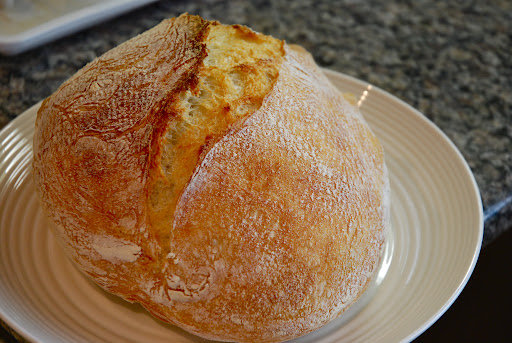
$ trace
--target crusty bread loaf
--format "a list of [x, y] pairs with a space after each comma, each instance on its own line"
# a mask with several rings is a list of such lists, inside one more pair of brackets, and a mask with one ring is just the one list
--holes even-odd
[[139, 302], [153, 315], [203, 337], [224, 341], [273, 342], [294, 338], [319, 328], [339, 315], [362, 295], [379, 263], [389, 217], [388, 183], [382, 147], [357, 110], [331, 85], [306, 51], [238, 25], [226, 26], [187, 14], [171, 19], [113, 49], [84, 67], [43, 103], [37, 117], [34, 141], [34, 180], [45, 213], [67, 252], [84, 272], [105, 289], [132, 302]]

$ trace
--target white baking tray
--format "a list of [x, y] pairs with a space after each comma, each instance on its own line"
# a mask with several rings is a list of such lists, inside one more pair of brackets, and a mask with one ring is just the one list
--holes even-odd
[[17, 54], [93, 25], [157, 0], [0, 0], [0, 54], [13, 55]]

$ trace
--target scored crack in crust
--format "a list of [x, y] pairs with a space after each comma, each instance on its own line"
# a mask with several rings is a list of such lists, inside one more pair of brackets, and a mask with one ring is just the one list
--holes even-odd
[[389, 189], [382, 147], [357, 110], [332, 86], [305, 50], [238, 25], [227, 26], [187, 14], [166, 21], [112, 50], [87, 65], [43, 102], [37, 118], [34, 139], [34, 180], [44, 210], [52, 227], [77, 265], [101, 287], [132, 302], [139, 302], [155, 316], [203, 337], [225, 341], [264, 342], [282, 341], [303, 335], [336, 318], [362, 294], [379, 263], [389, 219]]

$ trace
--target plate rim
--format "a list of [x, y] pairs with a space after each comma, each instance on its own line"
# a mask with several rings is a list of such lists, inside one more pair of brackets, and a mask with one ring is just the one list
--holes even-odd
[[323, 69], [324, 73], [329, 76], [340, 77], [353, 83], [366, 88], [370, 85], [372, 86], [372, 92], [376, 92], [395, 101], [408, 110], [444, 140], [458, 157], [471, 181], [474, 199], [477, 203], [478, 207], [478, 237], [470, 266], [466, 271], [464, 279], [460, 281], [456, 290], [448, 300], [443, 307], [438, 310], [435, 314], [431, 316], [430, 320], [426, 321], [423, 326], [410, 334], [404, 341], [411, 341], [419, 336], [429, 328], [452, 306], [467, 284], [474, 270], [481, 251], [484, 231], [484, 218], [483, 205], [480, 190], [475, 177], [468, 163], [461, 152], [452, 140], [448, 137], [446, 133], [424, 114], [403, 100], [373, 84], [356, 78], [352, 76], [328, 69]]

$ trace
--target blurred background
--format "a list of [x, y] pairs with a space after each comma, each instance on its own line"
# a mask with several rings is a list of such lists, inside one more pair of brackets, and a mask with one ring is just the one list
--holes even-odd
[[[512, 2], [496, 0], [484, 1], [357, 1], [299, 0], [293, 1], [237, 0], [143, 1], [45, 0], [0, 0], [0, 129], [24, 111], [49, 95], [80, 68], [113, 47], [152, 27], [164, 19], [186, 12], [227, 23], [245, 24], [255, 30], [303, 46], [311, 52], [319, 65], [371, 83], [398, 97], [424, 114], [446, 133], [469, 163], [481, 191], [485, 216], [485, 230], [481, 255], [474, 274], [464, 291], [445, 315], [415, 341], [422, 342], [511, 342], [510, 318], [512, 281], [511, 277], [512, 169]], [[5, 330], [0, 329], [0, 342], [16, 342]]]

